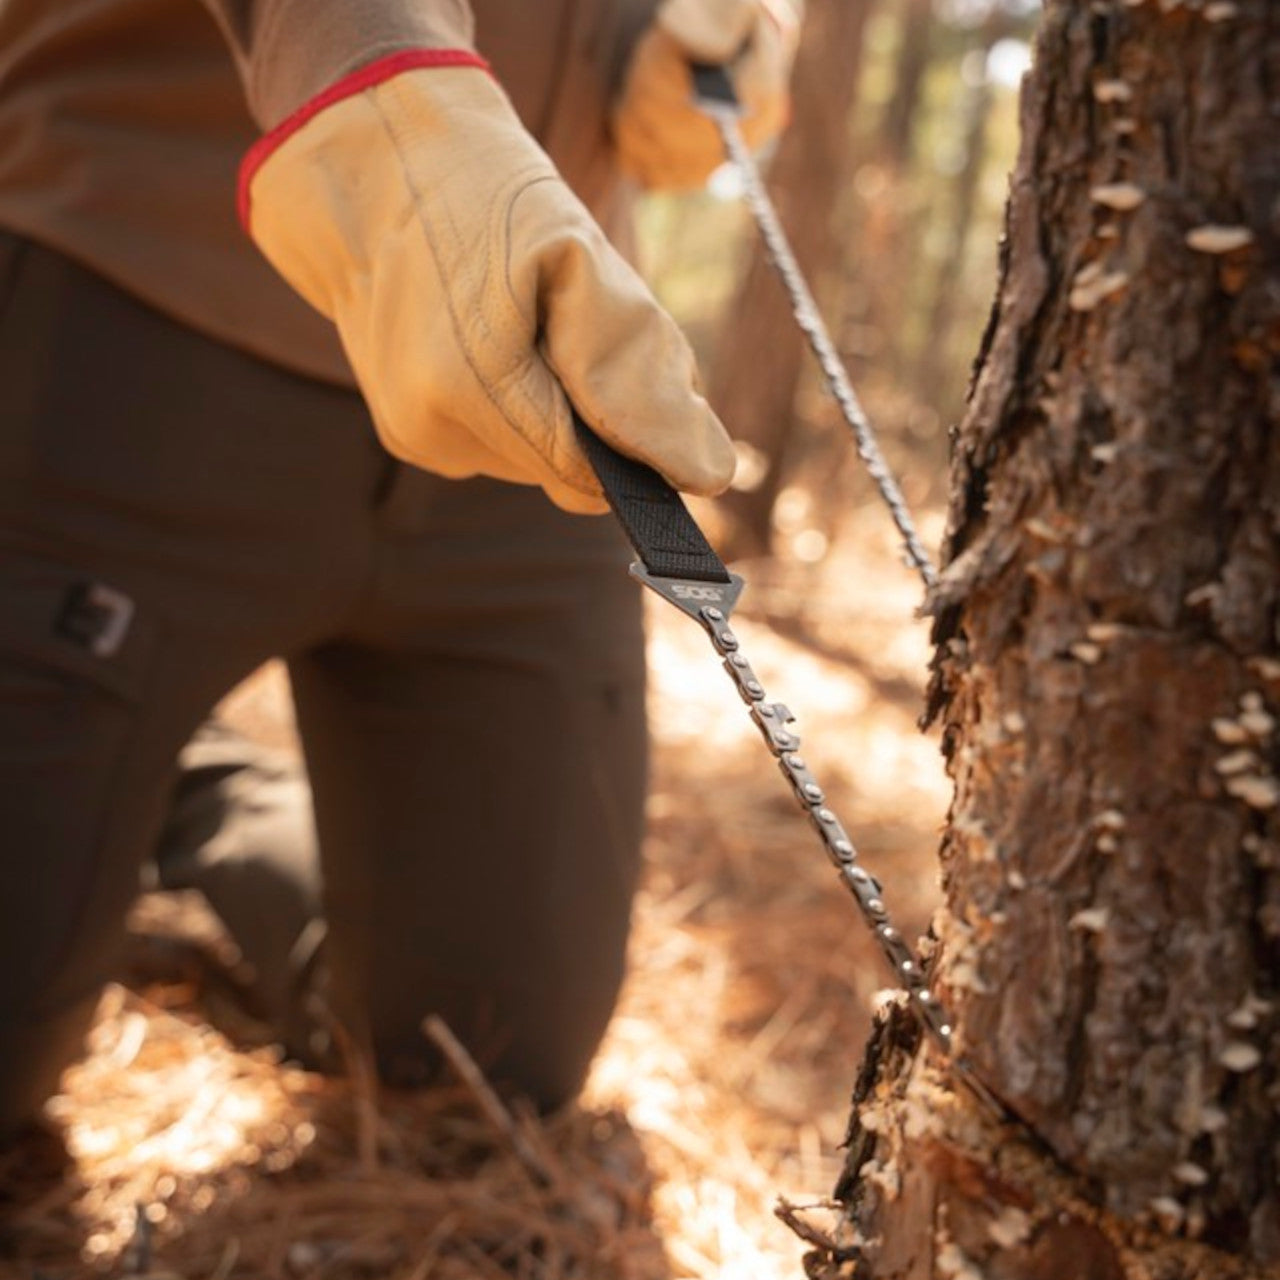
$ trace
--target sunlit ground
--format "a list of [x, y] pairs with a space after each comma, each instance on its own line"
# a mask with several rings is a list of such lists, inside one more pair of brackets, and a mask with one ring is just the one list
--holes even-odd
[[[772, 1213], [779, 1194], [803, 1203], [819, 1202], [832, 1186], [870, 1005], [886, 973], [698, 627], [655, 601], [650, 620], [656, 765], [646, 883], [638, 901], [630, 980], [579, 1110], [543, 1129], [517, 1114], [546, 1175], [535, 1177], [461, 1087], [415, 1098], [359, 1099], [349, 1087], [277, 1065], [271, 1052], [241, 1053], [190, 1015], [190, 990], [109, 991], [86, 1059], [51, 1106], [75, 1161], [64, 1178], [23, 1190], [0, 1245], [0, 1276], [145, 1275], [196, 1280], [248, 1277], [415, 1280], [493, 1275], [796, 1280], [804, 1247]], [[759, 566], [735, 626], [771, 697], [793, 707], [811, 765], [909, 931], [924, 927], [936, 892], [932, 864], [947, 794], [935, 744], [915, 730], [928, 651], [924, 626], [911, 618], [919, 595], [876, 511], [859, 515], [821, 566]], [[282, 735], [280, 677], [270, 672], [233, 700], [232, 714], [252, 730]]]

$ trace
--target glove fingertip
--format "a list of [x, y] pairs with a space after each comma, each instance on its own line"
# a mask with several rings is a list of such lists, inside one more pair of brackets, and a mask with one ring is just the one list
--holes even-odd
[[732, 483], [737, 469], [737, 454], [730, 439], [717, 418], [707, 409], [708, 421], [702, 428], [703, 448], [693, 459], [694, 467], [691, 473], [679, 487], [690, 493], [706, 497], [714, 497], [726, 491]]

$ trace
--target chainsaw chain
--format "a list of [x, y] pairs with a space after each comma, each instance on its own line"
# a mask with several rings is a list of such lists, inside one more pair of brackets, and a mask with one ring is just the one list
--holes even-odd
[[691, 615], [702, 625], [783, 775], [819, 837], [842, 883], [851, 893], [880, 950], [921, 1021], [927, 1035], [947, 1057], [958, 1077], [992, 1116], [1001, 1121], [1009, 1119], [1007, 1108], [984, 1085], [965, 1058], [954, 1050], [952, 1023], [941, 1001], [929, 989], [926, 973], [916, 954], [893, 923], [879, 881], [860, 865], [855, 845], [827, 800], [826, 794], [800, 753], [801, 740], [792, 712], [782, 703], [769, 701], [762, 683], [744, 654], [739, 639], [730, 626], [726, 609], [707, 605]]
[[[825, 852], [849, 892], [927, 1035], [946, 1057], [957, 1080], [966, 1086], [985, 1111], [998, 1121], [1017, 1121], [1017, 1117], [986, 1085], [954, 1043], [952, 1022], [940, 1000], [931, 992], [923, 966], [890, 917], [881, 884], [859, 864], [856, 848], [799, 751], [801, 741], [792, 712], [782, 703], [770, 702], [728, 621], [742, 583], [733, 576], [730, 590], [694, 582], [665, 581], [632, 567], [639, 578], [702, 625], [782, 773], [823, 844]], [[938, 578], [905, 499], [881, 451], [872, 426], [860, 402], [803, 275], [739, 125], [741, 110], [732, 86], [722, 67], [694, 68], [698, 104], [719, 130], [728, 158], [742, 179], [746, 200], [764, 242], [765, 249], [790, 298], [795, 319], [818, 362], [840, 410], [855, 439], [857, 451], [886, 506], [903, 541], [907, 559], [917, 571], [927, 591], [937, 586]], [[719, 603], [696, 604], [708, 590], [719, 591]]]
[[761, 234], [769, 256], [790, 297], [796, 322], [806, 337], [845, 420], [854, 435], [857, 451], [884, 501], [903, 540], [908, 560], [916, 569], [928, 590], [936, 586], [937, 576], [904, 497], [882, 453], [873, 428], [859, 400], [792, 251], [758, 169], [742, 135], [736, 109], [705, 101], [702, 105], [720, 131], [724, 146], [743, 182], [746, 199]]

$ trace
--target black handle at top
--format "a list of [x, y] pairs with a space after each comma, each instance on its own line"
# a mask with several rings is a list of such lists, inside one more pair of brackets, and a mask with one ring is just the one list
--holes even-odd
[[698, 526], [676, 490], [655, 470], [618, 452], [587, 426], [575, 410], [573, 416], [576, 435], [600, 482], [606, 499], [642, 564], [654, 577], [728, 583], [731, 579], [727, 569]]
[[696, 100], [701, 103], [720, 108], [740, 109], [740, 103], [728, 72], [723, 65], [693, 62], [691, 68]]

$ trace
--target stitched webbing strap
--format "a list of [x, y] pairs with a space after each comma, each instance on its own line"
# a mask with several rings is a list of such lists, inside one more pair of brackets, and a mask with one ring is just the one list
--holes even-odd
[[605, 496], [642, 564], [655, 577], [688, 579], [713, 582], [730, 582], [730, 575], [675, 490], [655, 470], [616, 451], [591, 430], [575, 413], [574, 421], [579, 440], [601, 484]]
[[732, 82], [724, 66], [696, 62], [691, 64], [691, 70], [697, 101], [705, 107], [711, 105], [737, 113], [741, 113], [741, 106]]

